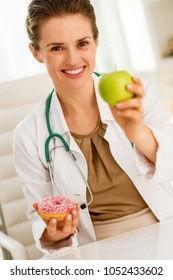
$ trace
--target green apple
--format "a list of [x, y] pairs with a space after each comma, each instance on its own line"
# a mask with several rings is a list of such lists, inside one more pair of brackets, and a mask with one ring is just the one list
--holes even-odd
[[100, 76], [100, 78], [98, 88], [101, 96], [109, 105], [113, 106], [117, 104], [118, 103], [131, 98], [133, 97], [133, 93], [129, 92], [126, 88], [127, 83], [128, 84], [132, 84], [133, 82], [131, 75], [128, 72], [124, 71], [115, 71], [117, 72], [105, 73]]

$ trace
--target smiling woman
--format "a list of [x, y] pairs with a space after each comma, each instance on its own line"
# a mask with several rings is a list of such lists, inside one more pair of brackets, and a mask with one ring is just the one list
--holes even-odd
[[95, 55], [97, 47], [97, 37], [95, 40], [91, 26], [91, 22], [87, 17], [77, 13], [78, 14], [50, 18], [49, 20], [43, 22], [39, 30], [39, 42], [30, 43], [30, 48], [35, 58], [40, 62], [44, 62], [48, 70], [49, 74], [57, 88], [59, 97], [63, 96], [65, 91], [67, 96], [69, 88], [77, 90], [80, 90], [81, 86], [91, 83], [91, 74], [95, 68]]
[[[125, 19], [126, 23], [123, 20], [118, 8], [118, 3], [123, 1], [119, 1], [109, 0], [109, 6], [105, 0], [96, 1], [96, 0], [91, 1], [96, 8], [97, 24], [101, 32], [99, 38], [101, 44], [97, 53], [98, 60], [97, 61], [97, 70], [101, 72], [115, 70], [115, 68], [127, 68], [136, 71], [139, 69], [132, 66], [138, 62], [146, 73], [148, 69], [145, 65], [152, 62], [152, 59], [143, 59], [143, 54], [141, 55], [143, 49], [141, 46], [146, 44], [146, 35], [144, 38], [144, 28], [136, 28], [141, 26], [143, 19], [146, 16], [143, 10], [143, 15], [139, 14], [139, 9], [137, 9], [140, 3], [138, 5], [134, 4], [130, 14], [128, 11], [129, 1], [126, 2], [124, 11], [127, 11], [128, 15]], [[16, 0], [10, 3], [11, 7], [9, 11], [8, 5], [5, 1], [1, 4], [0, 15], [0, 25], [7, 28], [1, 28], [0, 33], [1, 38], [0, 47], [0, 62], [1, 60], [0, 69], [0, 82], [22, 78], [28, 76], [32, 76], [46, 71], [44, 65], [38, 63], [32, 59], [32, 56], [28, 55], [28, 47], [27, 49], [28, 39], [25, 30], [24, 19], [25, 21], [26, 11], [30, 0]], [[126, 37], [129, 33], [129, 27], [128, 30], [128, 34], [126, 34], [126, 27], [123, 32], [124, 23], [128, 28], [133, 20], [134, 24], [132, 33], [135, 40], [134, 49], [130, 48], [130, 54], [129, 51], [128, 45], [126, 45]], [[145, 55], [151, 58], [150, 53], [145, 51], [149, 48], [144, 47]], [[130, 55], [132, 51], [137, 53], [140, 55], [134, 56]], [[136, 16], [138, 13], [139, 22], [136, 23]], [[139, 1], [130, 1], [131, 2], [149, 2], [143, 0]], [[13, 44], [13, 51], [11, 51], [11, 44]], [[135, 48], [141, 43], [140, 47]], [[7, 32], [10, 36], [6, 36]], [[20, 7], [20, 12], [17, 8]], [[10, 27], [13, 26], [13, 31]]]
[[[16, 169], [23, 183], [25, 193], [29, 207], [29, 216], [33, 222], [33, 234], [39, 249], [49, 254], [54, 254], [68, 246], [76, 246], [84, 244], [113, 235], [142, 227], [173, 216], [173, 201], [168, 189], [169, 181], [173, 180], [172, 174], [173, 156], [173, 125], [169, 121], [169, 115], [152, 91], [149, 83], [137, 77], [132, 77], [126, 86], [133, 97], [114, 106], [110, 106], [102, 100], [98, 92], [98, 74], [94, 73], [98, 43], [98, 31], [95, 18], [94, 10], [89, 0], [32, 0], [28, 8], [27, 29], [30, 40], [29, 47], [36, 61], [44, 64], [54, 84], [54, 88], [49, 96], [23, 121], [16, 128], [14, 134], [14, 158]], [[39, 216], [38, 203], [52, 194], [70, 197], [75, 202], [75, 206], [65, 218], [60, 227], [56, 218], [52, 218], [48, 223]]]

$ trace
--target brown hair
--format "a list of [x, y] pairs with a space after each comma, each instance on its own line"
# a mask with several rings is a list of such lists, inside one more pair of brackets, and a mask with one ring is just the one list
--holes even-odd
[[39, 50], [40, 32], [40, 25], [47, 20], [53, 17], [58, 17], [70, 14], [81, 14], [88, 18], [90, 20], [94, 39], [97, 39], [98, 35], [98, 29], [96, 23], [96, 18], [93, 6], [91, 5], [90, 0], [32, 0], [28, 7], [28, 14], [26, 20], [26, 27], [29, 39], [33, 45], [33, 47], [37, 50]]

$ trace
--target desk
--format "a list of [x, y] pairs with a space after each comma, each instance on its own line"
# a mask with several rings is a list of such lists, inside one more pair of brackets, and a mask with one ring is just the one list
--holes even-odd
[[165, 221], [161, 222], [148, 226], [126, 233], [118, 235], [85, 245], [81, 246], [77, 248], [69, 249], [60, 254], [51, 257], [46, 255], [43, 259], [57, 259], [55, 260], [61, 259], [76, 260], [74, 259], [83, 260], [120, 260], [169, 260], [173, 259], [173, 218]]

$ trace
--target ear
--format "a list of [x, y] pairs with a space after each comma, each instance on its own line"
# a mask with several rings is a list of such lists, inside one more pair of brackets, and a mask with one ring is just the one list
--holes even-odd
[[30, 43], [29, 46], [29, 48], [31, 52], [34, 57], [38, 62], [43, 63], [43, 61], [40, 56], [39, 51], [37, 51], [34, 47], [32, 43]]

